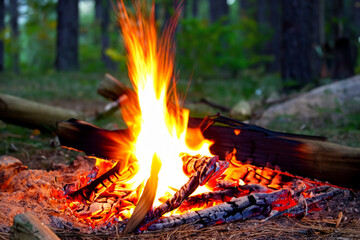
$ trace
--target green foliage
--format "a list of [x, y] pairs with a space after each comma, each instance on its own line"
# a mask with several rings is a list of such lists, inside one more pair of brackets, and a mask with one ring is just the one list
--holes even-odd
[[177, 54], [179, 67], [183, 70], [190, 72], [194, 71], [195, 77], [202, 77], [206, 78], [213, 77], [236, 77], [240, 71], [250, 68], [259, 67], [265, 63], [273, 59], [269, 56], [265, 56], [258, 53], [258, 50], [262, 48], [265, 42], [270, 36], [270, 32], [264, 30], [262, 25], [258, 24], [255, 20], [248, 18], [243, 18], [234, 23], [225, 23], [226, 19], [221, 19], [213, 24], [211, 24], [205, 20], [193, 19], [185, 19], [181, 21], [181, 28], [177, 35], [178, 56]]
[[37, 72], [52, 71], [55, 57], [55, 51], [56, 21], [56, 1], [52, 0], [44, 0], [40, 1], [34, 0], [27, 0], [28, 7], [23, 17], [27, 19], [21, 30], [21, 64], [22, 62], [21, 68], [26, 71]]

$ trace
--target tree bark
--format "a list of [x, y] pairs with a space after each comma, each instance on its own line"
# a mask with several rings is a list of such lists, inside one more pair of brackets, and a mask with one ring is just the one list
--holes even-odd
[[270, 73], [275, 73], [280, 71], [280, 52], [281, 30], [281, 18], [280, 14], [281, 10], [281, 1], [279, 0], [268, 1], [262, 0], [257, 0], [257, 19], [259, 23], [273, 30], [271, 38], [265, 44], [263, 50], [262, 48], [260, 54], [265, 55], [273, 56], [273, 61], [266, 63], [266, 71]]
[[4, 94], [0, 94], [0, 119], [4, 121], [9, 123], [32, 128], [37, 128], [47, 130], [52, 130], [56, 128], [56, 124], [58, 121], [67, 120], [71, 118], [84, 118], [81, 114], [65, 109], [31, 101], [16, 97]]
[[192, 15], [194, 18], [198, 17], [199, 9], [199, 0], [193, 0], [192, 3]]
[[218, 20], [223, 17], [228, 15], [229, 11], [229, 8], [226, 0], [209, 0], [210, 12], [210, 19], [212, 23], [216, 22]]
[[353, 61], [354, 66], [358, 66], [356, 65], [360, 63], [357, 63], [357, 62], [359, 51], [359, 46], [358, 41], [359, 43], [360, 29], [359, 30], [360, 22], [360, 0], [353, 0], [352, 11], [352, 22], [354, 27], [353, 28], [353, 36], [355, 37], [354, 41], [355, 40], [356, 47], [354, 48]]
[[55, 65], [57, 70], [62, 71], [67, 71], [76, 70], [79, 68], [78, 57], [78, 41], [79, 21], [79, 17], [78, 0], [58, 0], [57, 11], [58, 20], [57, 29], [57, 38], [56, 43], [57, 49]]
[[100, 22], [101, 36], [101, 59], [105, 65], [106, 68], [110, 70], [114, 70], [116, 69], [116, 65], [114, 61], [108, 56], [106, 54], [106, 49], [109, 48], [110, 44], [109, 33], [108, 29], [110, 22], [110, 1], [108, 0], [95, 0], [95, 17], [98, 22]]
[[[4, 23], [5, 15], [5, 7], [4, 0], [0, 0], [0, 36], [3, 36], [2, 35], [5, 28], [5, 21]], [[4, 71], [4, 42], [2, 37], [1, 37], [0, 38], [0, 72]]]
[[11, 33], [12, 45], [11, 49], [12, 61], [12, 68], [13, 72], [18, 73], [20, 72], [19, 61], [19, 43], [18, 39], [19, 35], [18, 22], [18, 1], [16, 0], [10, 0], [10, 19]]
[[318, 8], [319, 0], [291, 0], [293, 1], [282, 0], [282, 33], [281, 50], [282, 48], [281, 72], [282, 78], [285, 83], [290, 83], [289, 79], [295, 81], [293, 88], [299, 88], [311, 82], [318, 75], [312, 68], [312, 63], [314, 59], [315, 50], [314, 47], [319, 44], [317, 39], [311, 33], [318, 28], [319, 21], [316, 11]]

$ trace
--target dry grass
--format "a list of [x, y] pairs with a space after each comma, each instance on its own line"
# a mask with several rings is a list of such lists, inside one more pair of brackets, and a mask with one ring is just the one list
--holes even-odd
[[360, 220], [344, 220], [336, 227], [338, 219], [312, 219], [308, 218], [298, 219], [294, 219], [283, 217], [280, 218], [265, 222], [257, 220], [250, 220], [242, 222], [237, 222], [213, 226], [201, 229], [197, 229], [189, 225], [163, 231], [151, 232], [147, 233], [122, 235], [118, 233], [105, 231], [99, 234], [88, 234], [72, 233], [61, 231], [56, 232], [61, 239], [91, 239], [95, 240], [100, 239], [149, 239], [147, 240], [156, 239], [166, 240], [175, 239], [202, 239], [206, 240], [213, 239], [227, 239], [231, 240], [240, 239], [318, 239], [336, 239], [340, 238], [347, 239], [360, 239]]

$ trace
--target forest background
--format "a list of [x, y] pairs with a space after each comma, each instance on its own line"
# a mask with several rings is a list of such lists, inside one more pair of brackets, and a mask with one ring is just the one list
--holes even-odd
[[[225, 115], [238, 107], [243, 108], [245, 100], [252, 109], [254, 101], [261, 104], [270, 99], [278, 99], [282, 97], [307, 91], [318, 86], [347, 78], [360, 73], [360, 0], [188, 0], [183, 2], [182, 14], [175, 38], [176, 44], [176, 73], [179, 77], [178, 89], [187, 97], [186, 107], [190, 107], [192, 116], [214, 115], [220, 109], [207, 106], [209, 102], [225, 107]], [[116, 1], [107, 0], [0, 0], [0, 92], [85, 112], [94, 111], [106, 101], [96, 94], [96, 89], [105, 73], [110, 73], [123, 82], [128, 84], [125, 52], [116, 18]], [[324, 135], [337, 142], [358, 146], [360, 133], [360, 113], [356, 111], [344, 111], [340, 105], [334, 112], [321, 109], [324, 117], [310, 122], [297, 121], [297, 117], [275, 120], [270, 127], [274, 129], [309, 134]], [[16, 134], [28, 136], [35, 133], [1, 122], [0, 131], [4, 140], [0, 148], [2, 153], [14, 152], [13, 142], [24, 142], [24, 137], [15, 138]], [[160, 32], [180, 2], [175, 0], [155, 0], [155, 10], [158, 27]], [[123, 127], [116, 116], [94, 123], [103, 127], [114, 128]], [[253, 117], [254, 110], [247, 118]]]

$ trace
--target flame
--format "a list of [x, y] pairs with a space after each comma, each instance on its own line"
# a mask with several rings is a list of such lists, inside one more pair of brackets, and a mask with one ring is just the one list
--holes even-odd
[[[173, 18], [165, 28], [163, 34], [158, 39], [154, 14], [154, 3], [149, 14], [143, 12], [146, 7], [145, 1], [138, 1], [134, 3], [134, 14], [128, 13], [122, 0], [118, 1], [119, 14], [119, 22], [128, 59], [128, 72], [136, 97], [131, 98], [121, 110], [123, 117], [135, 139], [132, 151], [139, 164], [139, 170], [134, 180], [142, 182], [149, 177], [150, 167], [154, 153], [161, 159], [161, 166], [156, 199], [165, 196], [170, 187], [178, 189], [188, 180], [182, 171], [182, 162], [178, 154], [183, 152], [211, 156], [209, 149], [211, 142], [206, 140], [195, 131], [187, 131], [189, 110], [182, 107], [180, 99], [176, 91], [176, 80], [174, 74], [174, 43], [173, 38], [180, 13], [180, 8], [177, 9]], [[201, 140], [196, 143], [187, 140], [193, 137]], [[128, 106], [138, 106], [138, 109], [134, 108]]]

